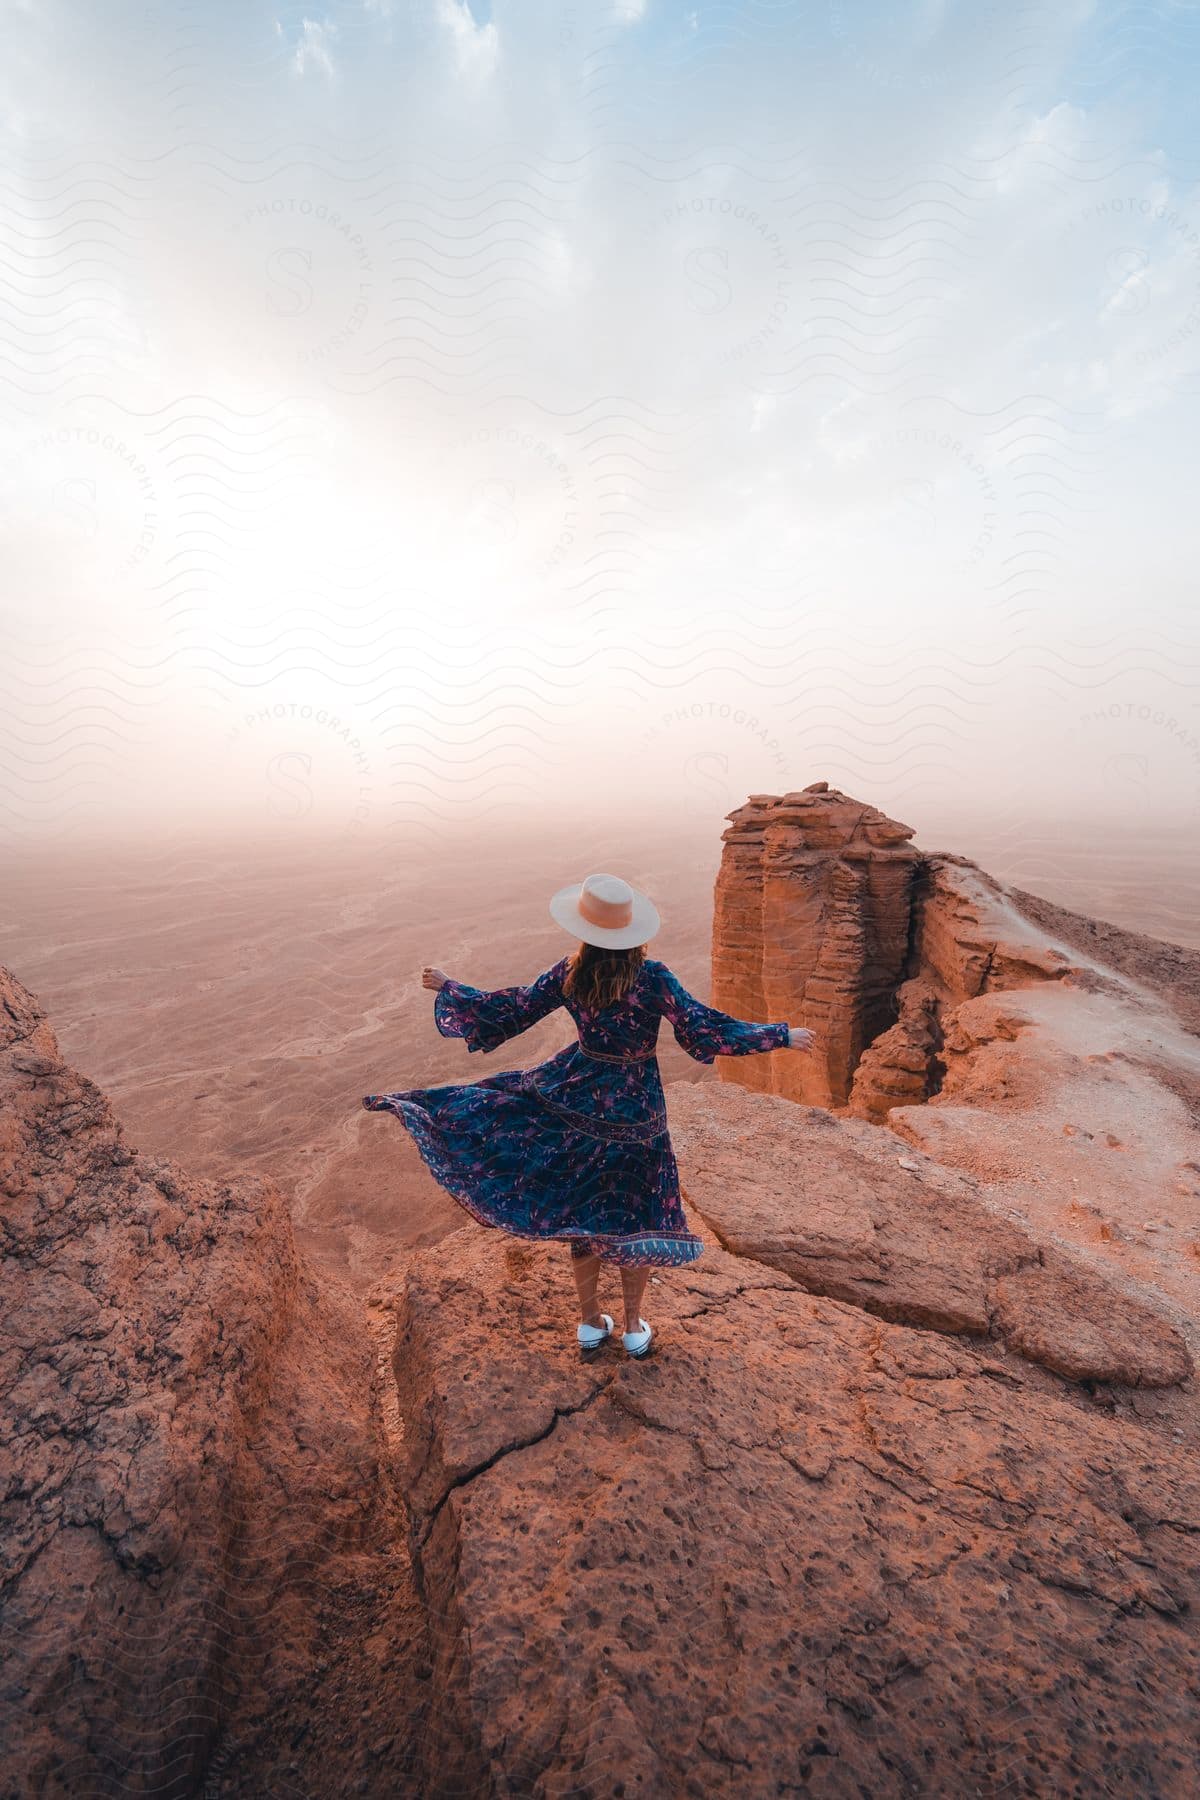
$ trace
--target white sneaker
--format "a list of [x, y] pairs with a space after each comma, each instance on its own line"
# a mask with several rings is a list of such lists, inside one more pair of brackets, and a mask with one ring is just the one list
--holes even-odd
[[650, 1325], [643, 1319], [639, 1319], [640, 1330], [633, 1332], [623, 1332], [622, 1337], [623, 1345], [629, 1355], [635, 1358], [642, 1358], [648, 1353], [653, 1335]]
[[611, 1316], [602, 1313], [603, 1327], [592, 1326], [580, 1322], [577, 1327], [577, 1339], [582, 1350], [587, 1351], [598, 1349], [611, 1335], [614, 1329], [614, 1322]]

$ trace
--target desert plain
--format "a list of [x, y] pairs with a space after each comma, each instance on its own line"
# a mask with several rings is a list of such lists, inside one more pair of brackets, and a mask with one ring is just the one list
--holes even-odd
[[[432, 1243], [464, 1222], [462, 1213], [428, 1176], [408, 1135], [360, 1112], [362, 1093], [462, 1080], [539, 1061], [573, 1040], [571, 1021], [561, 1011], [489, 1057], [469, 1056], [463, 1043], [439, 1037], [419, 972], [426, 962], [482, 988], [528, 982], [572, 945], [546, 912], [549, 893], [593, 870], [611, 870], [655, 896], [664, 921], [655, 949], [694, 994], [710, 999], [713, 895], [726, 820], [691, 812], [660, 824], [557, 820], [528, 832], [480, 827], [436, 839], [321, 837], [276, 827], [253, 839], [178, 839], [163, 845], [96, 843], [13, 855], [4, 878], [0, 960], [19, 973], [53, 1018], [64, 1056], [110, 1095], [138, 1149], [175, 1158], [197, 1175], [218, 1176], [235, 1169], [271, 1177], [288, 1197], [300, 1248], [360, 1292], [388, 1270], [397, 1251]], [[1034, 827], [950, 816], [925, 829], [917, 813], [918, 843], [968, 855], [999, 879], [1126, 930], [1200, 948], [1200, 838], [1167, 828]], [[664, 1081], [714, 1082], [717, 1074], [687, 1057], [664, 1028], [658, 1053]]]

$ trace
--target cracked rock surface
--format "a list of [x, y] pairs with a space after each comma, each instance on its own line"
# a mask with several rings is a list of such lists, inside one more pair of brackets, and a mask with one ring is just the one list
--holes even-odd
[[716, 1249], [647, 1290], [658, 1346], [646, 1363], [631, 1362], [614, 1343], [584, 1366], [575, 1353], [568, 1262], [560, 1246], [511, 1245], [469, 1228], [412, 1257], [397, 1294], [396, 1370], [406, 1435], [399, 1466], [434, 1643], [432, 1731], [448, 1790], [543, 1797], [686, 1794], [940, 1795], [1030, 1793], [1191, 1795], [1195, 1790], [1196, 1599], [1200, 1472], [1163, 1431], [1098, 1409], [1078, 1388], [969, 1339], [884, 1322], [857, 1307], [807, 1293], [775, 1268]]

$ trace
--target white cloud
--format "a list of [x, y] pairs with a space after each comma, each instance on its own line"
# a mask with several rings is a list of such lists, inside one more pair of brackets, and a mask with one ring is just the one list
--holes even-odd
[[[1200, 193], [1157, 141], [1158, 110], [1073, 76], [1069, 44], [1025, 55], [1019, 20], [1009, 55], [995, 25], [972, 33], [949, 2], [936, 65], [962, 77], [935, 107], [887, 32], [875, 49], [829, 40], [838, 78], [772, 29], [773, 7], [742, 8], [737, 58], [717, 86], [689, 79], [696, 0], [664, 31], [646, 0], [601, 0], [596, 19], [639, 46], [638, 80], [612, 85], [578, 7], [489, 9], [485, 0], [375, 0], [335, 13], [325, 0], [274, 0], [276, 83], [228, 83], [224, 70], [262, 65], [261, 21], [251, 9], [224, 9], [189, 90], [195, 117], [237, 144], [304, 142], [329, 151], [311, 165], [248, 162], [248, 184], [214, 188], [208, 155], [176, 156], [156, 97], [174, 66], [167, 24], [111, 46], [100, 24], [76, 59], [56, 59], [43, 35], [0, 73], [43, 172], [12, 216], [7, 280], [23, 395], [43, 392], [29, 435], [69, 434], [22, 469], [25, 440], [1, 444], [42, 524], [14, 592], [48, 635], [76, 618], [132, 620], [156, 653], [163, 584], [189, 575], [197, 503], [215, 509], [215, 574], [197, 641], [259, 703], [235, 658], [252, 608], [300, 632], [315, 626], [329, 689], [375, 671], [337, 637], [399, 594], [432, 633], [524, 625], [550, 608], [568, 643], [568, 607], [604, 587], [621, 643], [639, 644], [675, 622], [714, 595], [743, 595], [751, 630], [804, 595], [863, 626], [867, 684], [878, 680], [879, 643], [930, 636], [941, 655], [992, 647], [1008, 592], [1042, 648], [1079, 642], [1078, 617], [1117, 618], [1122, 595], [1139, 591], [1137, 619], [1180, 641], [1188, 566], [1187, 429], [1200, 336]], [[163, 174], [68, 194], [44, 157], [43, 137], [107, 167], [110, 130]], [[962, 696], [963, 748], [1009, 716], [1032, 717], [1037, 661], [976, 706], [976, 684]], [[135, 581], [123, 572], [146, 511], [138, 482], [102, 445], [109, 430], [152, 470], [157, 537]], [[48, 271], [66, 267], [77, 254], [108, 260], [37, 319]], [[111, 395], [94, 450], [73, 393]], [[205, 461], [202, 493], [170, 454], [178, 434]], [[401, 688], [411, 677], [405, 641], [379, 668]], [[796, 151], [789, 124], [804, 113], [820, 162]], [[1049, 684], [1047, 733], [1062, 732], [1063, 688]], [[779, 709], [782, 673], [763, 668], [763, 705]], [[372, 147], [391, 133], [397, 153], [385, 167]], [[931, 25], [941, 0], [906, 0]], [[660, 687], [672, 705], [678, 676], [664, 662]], [[679, 149], [716, 144], [701, 168]]]
[[[995, 177], [995, 187], [998, 194], [1013, 195], [1038, 184], [1047, 165], [1047, 151], [1070, 167], [1073, 161], [1088, 153], [1089, 116], [1084, 110], [1064, 101], [1054, 105], [1044, 114], [1032, 118], [1023, 132], [1015, 134], [1011, 145], [999, 159], [1001, 165]], [[974, 153], [984, 158], [988, 156], [987, 145], [981, 142], [971, 147]]]
[[437, 17], [453, 36], [458, 68], [461, 74], [479, 79], [488, 79], [495, 70], [499, 54], [499, 40], [494, 21], [477, 24], [464, 0], [437, 0]]
[[336, 33], [336, 26], [306, 18], [302, 21], [301, 33], [296, 45], [292, 65], [297, 74], [303, 76], [310, 67], [330, 77], [334, 74], [334, 65], [329, 42]]

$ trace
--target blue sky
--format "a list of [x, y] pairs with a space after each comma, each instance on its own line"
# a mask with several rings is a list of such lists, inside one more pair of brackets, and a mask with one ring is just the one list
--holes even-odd
[[79, 8], [25, 0], [10, 19], [3, 230], [5, 632], [12, 667], [0, 830], [21, 841], [173, 820], [451, 834], [565, 802], [706, 820], [716, 801], [827, 778], [921, 825], [981, 812], [1044, 863], [1053, 818], [1191, 821], [1200, 816], [1193, 470], [1200, 377], [1200, 202], [1194, 106], [1200, 7], [678, 4], [526, 5], [410, 0], [337, 7]]

